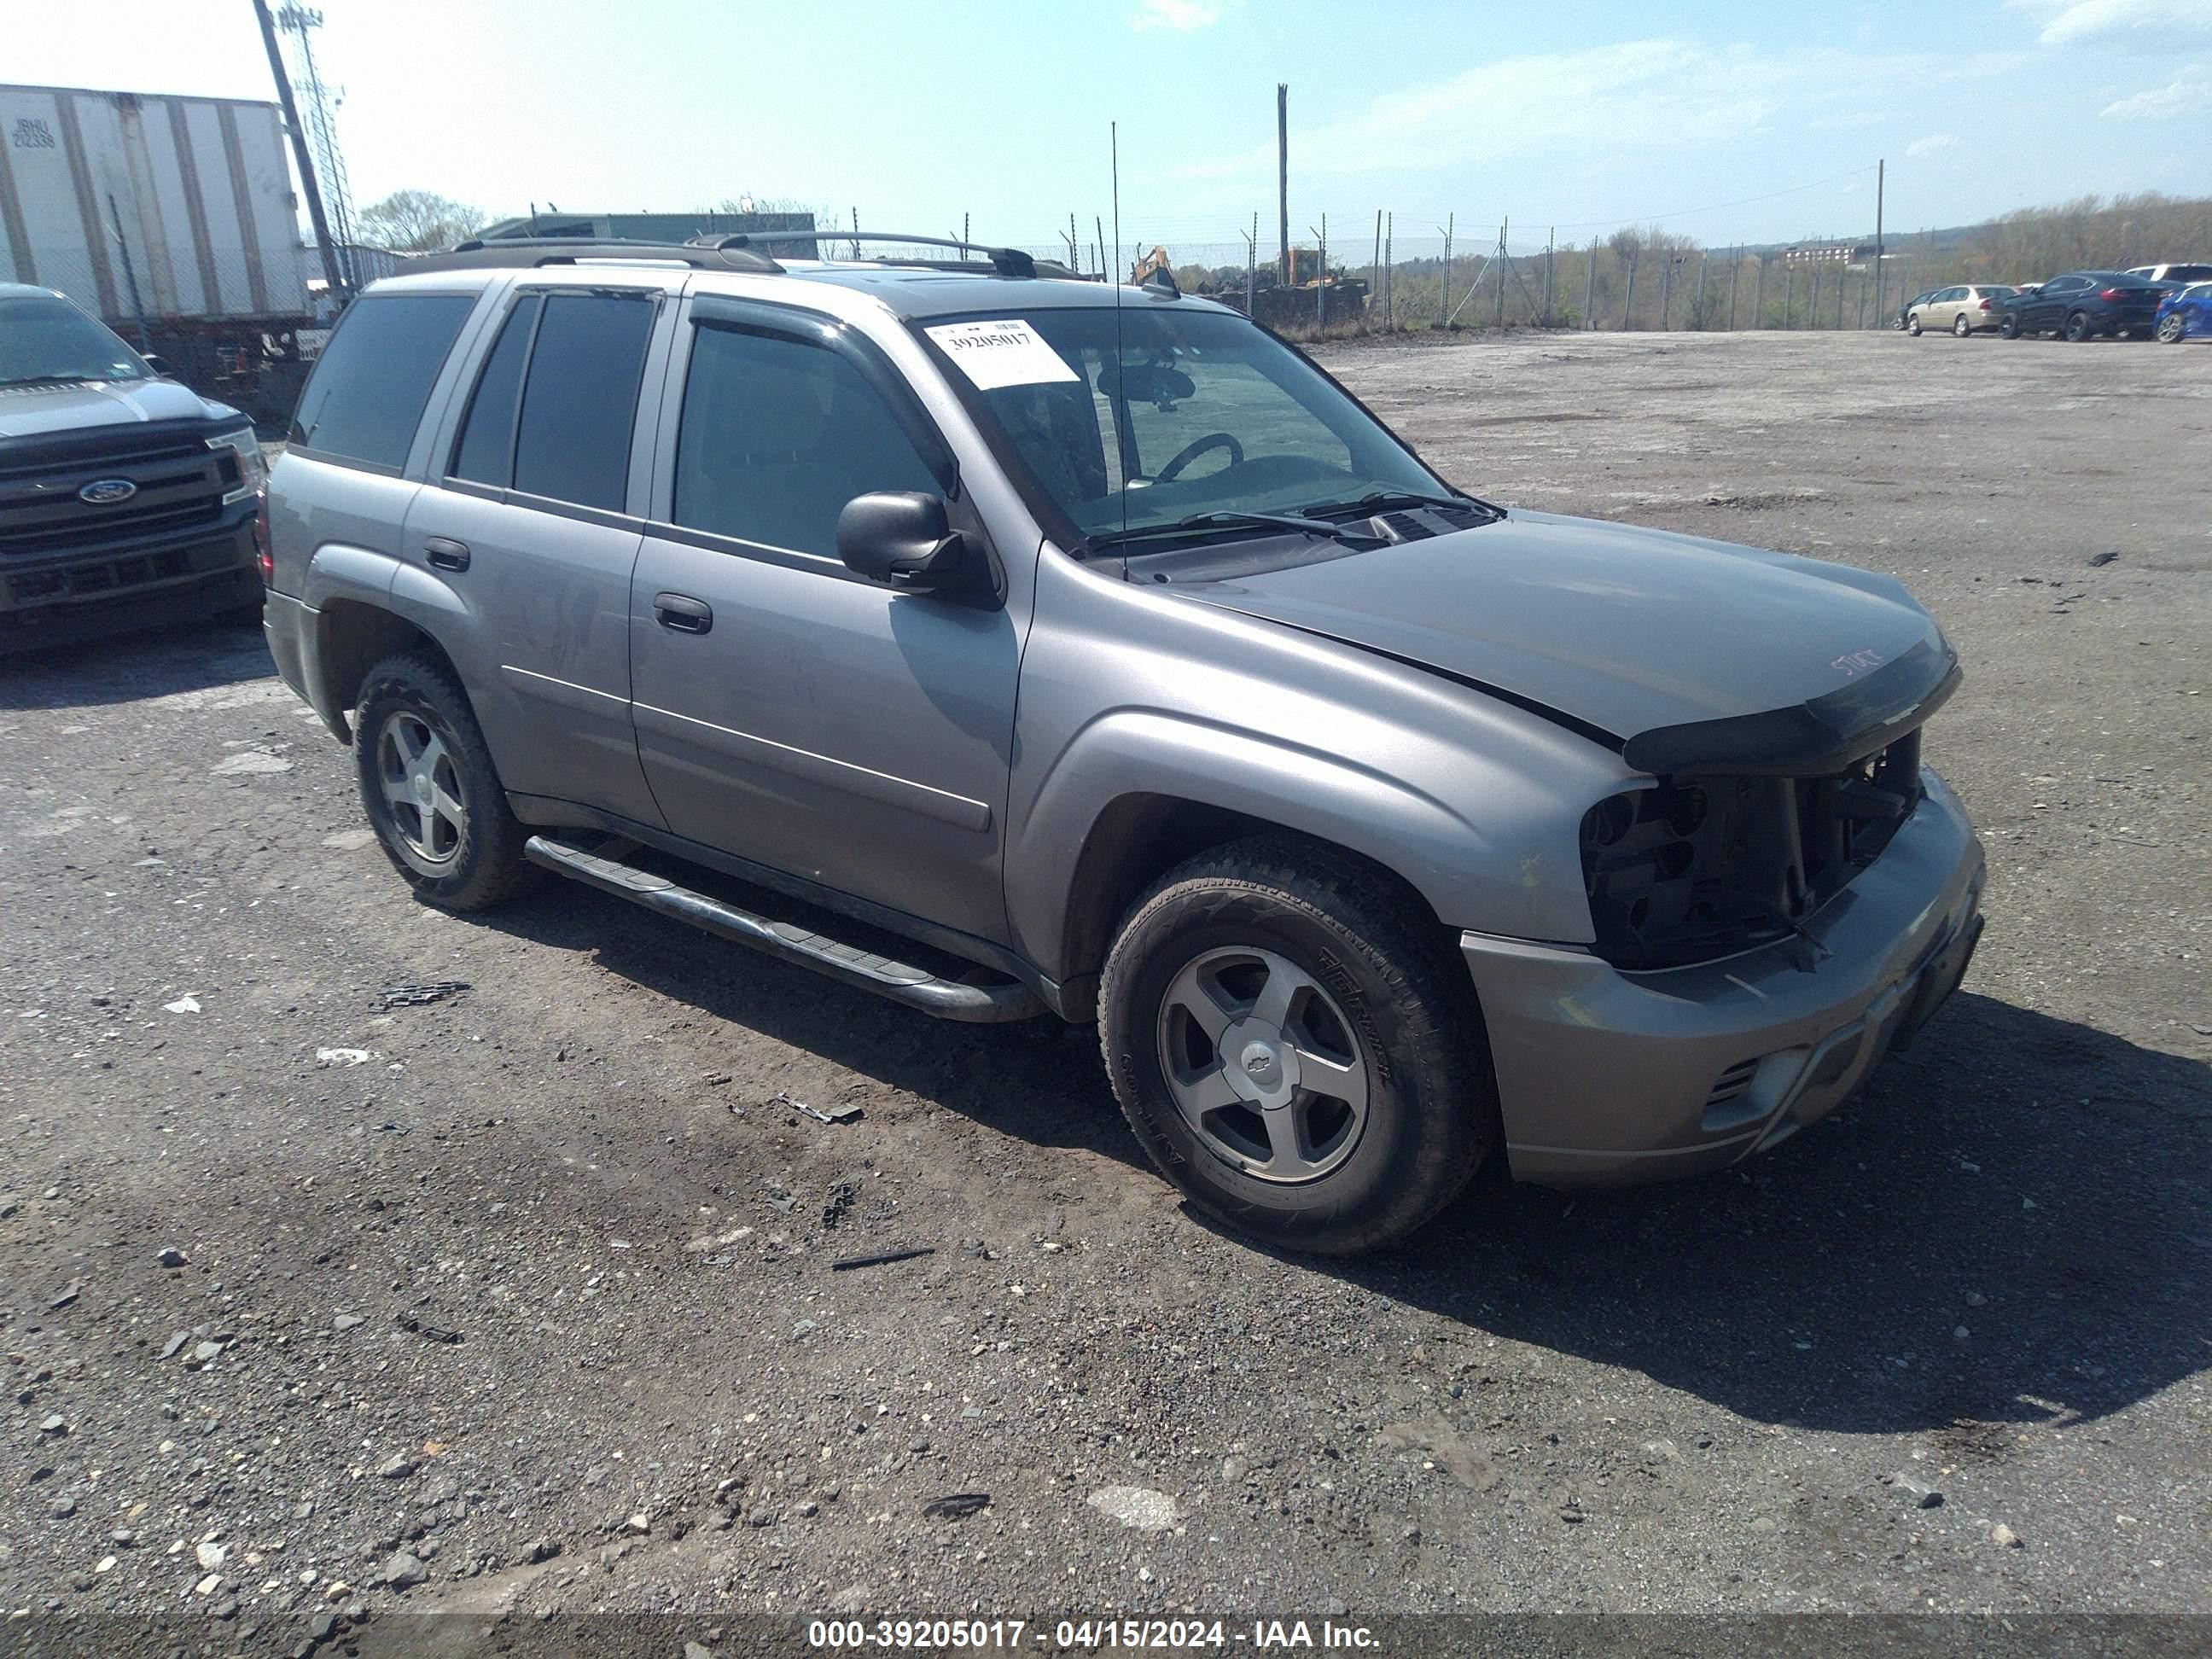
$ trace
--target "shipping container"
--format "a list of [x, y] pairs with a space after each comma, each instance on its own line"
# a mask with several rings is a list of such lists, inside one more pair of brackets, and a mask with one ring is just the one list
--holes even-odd
[[298, 230], [298, 206], [278, 106], [247, 100], [0, 84], [0, 277], [61, 289], [131, 338], [143, 327], [167, 337], [181, 332], [237, 340], [251, 329], [288, 331], [308, 316], [310, 257]]

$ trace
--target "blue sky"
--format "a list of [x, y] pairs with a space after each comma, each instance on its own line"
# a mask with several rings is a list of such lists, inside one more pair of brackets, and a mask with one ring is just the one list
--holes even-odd
[[[1479, 236], [1510, 214], [1516, 246], [1655, 220], [1716, 245], [1870, 228], [1876, 157], [1888, 158], [1888, 225], [1910, 232], [2087, 193], [2212, 191], [2212, 0], [1952, 0], [1952, 3], [1575, 3], [1507, 7], [1399, 0], [1059, 0], [1059, 3], [824, 0], [788, 8], [710, 0], [323, 0], [322, 67], [347, 93], [338, 117], [357, 203], [402, 186], [428, 187], [501, 213], [551, 200], [562, 207], [678, 210], [743, 193], [860, 211], [863, 224], [940, 234], [970, 212], [978, 235], [1042, 244], [1076, 212], [1087, 242], [1094, 215], [1109, 215], [1108, 121], [1120, 122], [1123, 241], [1223, 244], [1260, 212], [1263, 246], [1273, 239], [1273, 86], [1291, 82], [1293, 234], [1331, 215], [1333, 237], [1370, 238], [1377, 207], [1394, 211], [1401, 244], [1454, 213]], [[0, 74], [13, 81], [267, 98], [270, 86], [248, 0], [87, 0], [12, 8]]]

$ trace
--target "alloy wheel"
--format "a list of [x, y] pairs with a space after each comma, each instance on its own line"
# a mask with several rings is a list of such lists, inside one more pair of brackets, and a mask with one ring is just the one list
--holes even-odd
[[442, 738], [418, 714], [401, 708], [386, 716], [377, 738], [377, 770], [395, 830], [414, 856], [429, 866], [451, 862], [466, 838], [467, 814], [454, 757]]
[[1335, 999], [1314, 977], [1275, 951], [1231, 946], [1206, 951], [1188, 963], [1168, 986], [1158, 1014], [1158, 1050], [1170, 1095], [1188, 1125], [1209, 1151], [1253, 1178], [1279, 1183], [1308, 1182], [1328, 1175], [1352, 1155], [1368, 1119], [1370, 1079], [1351, 1022]]

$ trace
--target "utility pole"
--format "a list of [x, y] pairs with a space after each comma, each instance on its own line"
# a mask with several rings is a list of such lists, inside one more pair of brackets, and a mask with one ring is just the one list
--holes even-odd
[[1327, 251], [1326, 213], [1321, 216], [1321, 223], [1316, 232], [1317, 246], [1316, 293], [1316, 331], [1326, 330]]
[[1661, 332], [1668, 331], [1670, 325], [1671, 280], [1672, 271], [1679, 256], [1670, 253], [1662, 253], [1662, 290], [1661, 322]]
[[1625, 257], [1626, 267], [1626, 280], [1620, 330], [1625, 332], [1629, 329], [1632, 317], [1633, 292], [1636, 271], [1636, 258], [1632, 248]]
[[1287, 199], [1287, 83], [1279, 83], [1277, 90], [1278, 116], [1279, 167], [1279, 281], [1287, 286], [1291, 281], [1291, 274]]
[[1507, 244], [1507, 232], [1510, 220], [1501, 216], [1497, 260], [1494, 273], [1494, 327], [1502, 331], [1504, 322], [1504, 301], [1503, 284]]
[[1794, 267], [1785, 252], [1785, 284], [1784, 302], [1782, 326], [1785, 331], [1791, 327], [1792, 301], [1794, 294]]
[[1883, 313], [1883, 221], [1884, 188], [1886, 181], [1886, 159], [1878, 161], [1877, 188], [1877, 216], [1875, 283], [1875, 313], [1877, 327], [1881, 324]]
[[321, 195], [291, 86], [283, 64], [267, 0], [252, 0], [301, 179], [328, 288], [334, 306], [343, 307], [349, 297], [340, 273], [325, 216]]
[[1444, 230], [1444, 240], [1437, 326], [1440, 330], [1445, 327], [1449, 319], [1449, 295], [1454, 228], [1455, 224], [1455, 215], [1448, 214], [1448, 222]]
[[1248, 241], [1248, 263], [1246, 289], [1246, 314], [1249, 319], [1253, 316], [1255, 301], [1256, 267], [1256, 246], [1260, 227], [1258, 212], [1253, 216], [1253, 228]]
[[339, 264], [349, 289], [360, 287], [352, 247], [355, 240], [349, 181], [343, 155], [337, 144], [330, 99], [321, 79], [312, 47], [312, 31], [324, 25], [322, 11], [295, 4], [285, 4], [274, 16], [279, 29], [297, 36], [301, 66], [304, 71], [307, 123], [313, 140]]
[[1816, 260], [1813, 264], [1811, 274], [1812, 279], [1808, 315], [1809, 326], [1816, 331], [1819, 325], [1820, 308], [1820, 264]]
[[1594, 238], [1586, 254], [1586, 288], [1584, 313], [1584, 329], [1595, 331], [1596, 325], [1594, 308], [1595, 277], [1596, 244]]
[[1372, 288], [1369, 301], [1370, 313], [1380, 308], [1382, 299], [1382, 252], [1383, 210], [1377, 209], [1370, 276]]
[[1387, 330], [1395, 325], [1395, 212], [1390, 212], [1386, 218], [1384, 248], [1385, 325]]
[[1732, 252], [1728, 317], [1728, 331], [1735, 331], [1737, 281], [1740, 276], [1741, 252], [1740, 247]]
[[1547, 240], [1546, 255], [1544, 295], [1544, 323], [1549, 326], [1553, 313], [1553, 284], [1556, 227], [1547, 228]]
[[1763, 252], [1759, 256], [1759, 263], [1755, 280], [1753, 313], [1753, 325], [1755, 329], [1763, 329], [1763, 287], [1765, 257]]
[[107, 197], [112, 229], [121, 258], [137, 331], [138, 347], [142, 353], [149, 348], [142, 302], [129, 244], [124, 232], [114, 195], [111, 191]]

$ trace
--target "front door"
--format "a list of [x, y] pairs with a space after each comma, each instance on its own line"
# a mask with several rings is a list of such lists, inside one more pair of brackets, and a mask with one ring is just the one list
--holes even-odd
[[954, 524], [981, 537], [942, 441], [890, 366], [867, 343], [781, 308], [701, 297], [674, 344], [654, 477], [653, 508], [630, 590], [633, 693], [639, 752], [653, 794], [675, 833], [774, 870], [973, 936], [1006, 939], [1000, 864], [1022, 629], [995, 599], [898, 592], [855, 576], [836, 555], [837, 514], [854, 495], [884, 489], [951, 495]]

